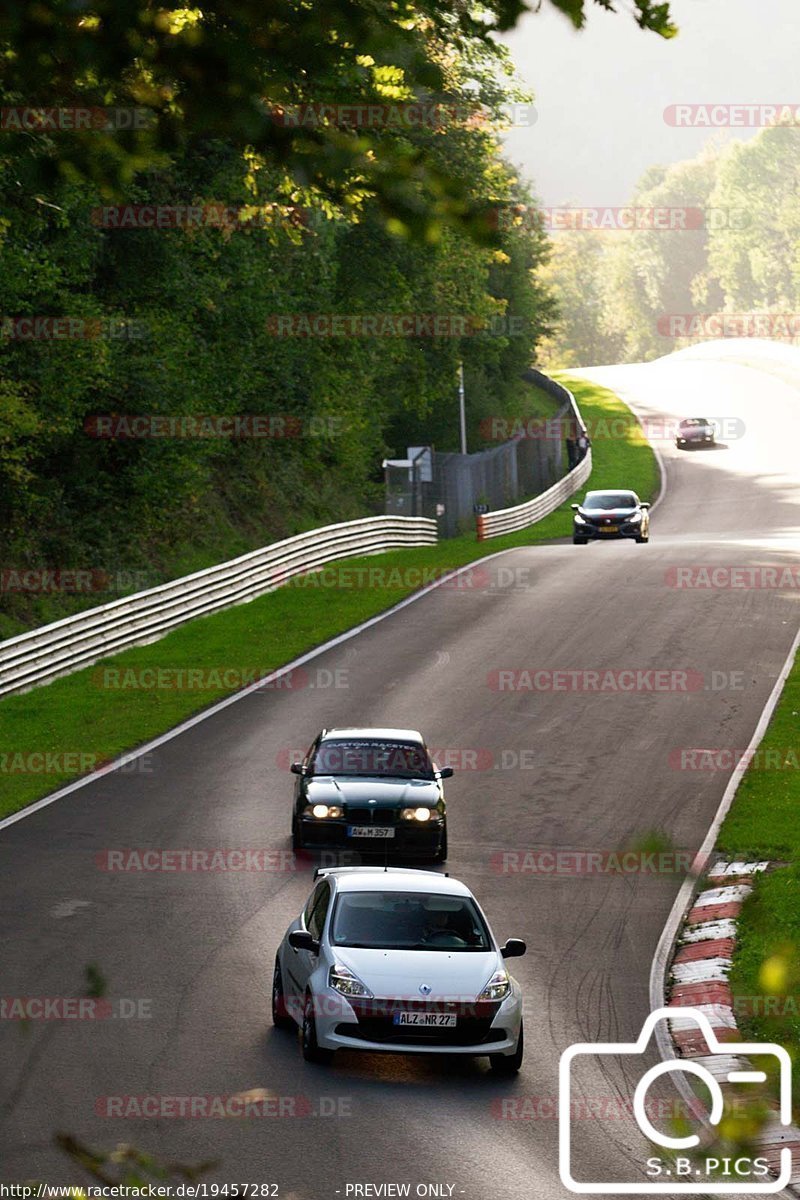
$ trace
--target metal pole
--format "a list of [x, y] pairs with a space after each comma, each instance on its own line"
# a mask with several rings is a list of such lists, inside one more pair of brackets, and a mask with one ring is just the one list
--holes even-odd
[[463, 362], [459, 362], [459, 392], [460, 426], [461, 452], [465, 456], [467, 453], [466, 421], [465, 414], [464, 378], [463, 369]]

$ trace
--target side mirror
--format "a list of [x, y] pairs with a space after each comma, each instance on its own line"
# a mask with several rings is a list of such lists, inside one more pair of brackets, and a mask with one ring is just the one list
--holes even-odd
[[320, 946], [318, 941], [314, 939], [310, 932], [303, 930], [294, 930], [289, 934], [288, 941], [290, 946], [296, 950], [306, 950], [316, 955], [319, 953]]
[[570, 505], [570, 506], [572, 510], [578, 510], [580, 507], [580, 505], [574, 503]]
[[293, 762], [290, 767], [290, 771], [295, 774], [300, 775], [304, 774], [304, 770], [303, 766], [301, 762]]
[[522, 939], [512, 938], [507, 940], [505, 944], [501, 949], [501, 954], [504, 959], [524, 956], [527, 950], [526, 944]]
[[439, 769], [439, 774], [441, 779], [445, 779], [453, 777], [454, 773], [454, 769], [450, 766], [446, 766]]
[[650, 509], [651, 506], [649, 502], [642, 502], [639, 506], [643, 509]]

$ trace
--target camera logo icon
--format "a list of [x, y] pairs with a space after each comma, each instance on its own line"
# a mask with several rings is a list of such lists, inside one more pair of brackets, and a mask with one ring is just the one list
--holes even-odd
[[[704, 1036], [709, 1058], [719, 1055], [719, 1066], [734, 1064], [743, 1056], [774, 1057], [778, 1065], [779, 1095], [778, 1121], [783, 1128], [791, 1125], [791, 1060], [785, 1048], [775, 1043], [719, 1043], [707, 1016], [696, 1008], [661, 1008], [648, 1015], [636, 1043], [576, 1043], [562, 1053], [559, 1069], [559, 1171], [562, 1184], [572, 1193], [598, 1195], [694, 1194], [698, 1195], [767, 1194], [781, 1191], [789, 1183], [792, 1172], [792, 1151], [786, 1146], [781, 1149], [779, 1175], [771, 1178], [765, 1159], [743, 1157], [736, 1160], [736, 1178], [719, 1178], [721, 1165], [733, 1162], [729, 1159], [706, 1158], [706, 1170], [697, 1169], [698, 1159], [670, 1157], [673, 1167], [646, 1171], [643, 1182], [583, 1182], [573, 1178], [572, 1133], [571, 1129], [573, 1065], [580, 1056], [596, 1059], [628, 1057], [628, 1074], [633, 1056], [644, 1056], [657, 1022], [678, 1019], [694, 1021]], [[768, 1077], [763, 1070], [730, 1068], [713, 1072], [700, 1062], [678, 1058], [661, 1061], [641, 1074], [632, 1097], [632, 1111], [638, 1127], [648, 1141], [670, 1152], [697, 1150], [701, 1139], [695, 1132], [683, 1137], [668, 1136], [653, 1125], [647, 1110], [647, 1093], [652, 1084], [662, 1076], [681, 1073], [700, 1078], [709, 1091], [711, 1103], [707, 1118], [711, 1126], [719, 1125], [726, 1104], [720, 1079], [731, 1085], [763, 1085]], [[653, 1182], [649, 1176], [663, 1176], [660, 1182]], [[659, 1159], [647, 1158], [647, 1164], [658, 1163]]]

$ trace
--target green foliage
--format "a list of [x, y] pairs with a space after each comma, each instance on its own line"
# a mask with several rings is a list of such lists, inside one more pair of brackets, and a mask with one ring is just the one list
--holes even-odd
[[617, 231], [584, 229], [561, 233], [555, 240], [552, 259], [540, 277], [552, 290], [562, 318], [555, 337], [543, 345], [543, 361], [553, 365], [583, 365], [621, 361], [646, 361], [675, 349], [675, 340], [668, 337], [670, 316], [719, 310], [724, 295], [709, 273], [708, 252], [715, 222], [711, 195], [716, 183], [717, 158], [707, 151], [692, 161], [648, 169], [635, 191], [629, 206], [645, 226], [651, 214], [655, 214], [654, 227]]
[[800, 291], [800, 204], [798, 189], [800, 182], [800, 130], [793, 127], [779, 126], [766, 129], [750, 141], [733, 145], [721, 163], [711, 203], [717, 209], [742, 214], [743, 219], [735, 223], [735, 227], [720, 230], [712, 236], [709, 249], [709, 268], [725, 293], [727, 311], [745, 313], [753, 311], [795, 311]]
[[645, 361], [714, 335], [722, 323], [704, 320], [731, 313], [746, 319], [729, 325], [729, 335], [758, 333], [758, 315], [795, 313], [800, 303], [800, 131], [789, 125], [766, 128], [747, 142], [732, 144], [720, 152], [709, 146], [693, 160], [647, 170], [633, 196], [630, 205], [643, 214], [651, 211], [677, 227], [608, 233], [601, 231], [562, 232], [555, 240], [549, 264], [540, 273], [540, 281], [551, 289], [561, 314], [555, 335], [542, 344], [541, 360], [552, 367], [615, 361]]
[[[474, 213], [463, 178], [443, 170], [428, 146], [393, 131], [366, 129], [326, 118], [292, 124], [274, 114], [304, 104], [377, 104], [395, 101], [441, 99], [464, 106], [469, 113], [497, 117], [486, 59], [499, 68], [506, 57], [495, 36], [513, 27], [527, 7], [523, 0], [486, 0], [479, 8], [451, 0], [239, 0], [235, 5], [208, 0], [201, 8], [163, 8], [142, 0], [101, 0], [77, 5], [71, 0], [8, 0], [0, 12], [0, 49], [4, 62], [3, 104], [111, 106], [138, 109], [148, 118], [121, 133], [98, 124], [66, 134], [47, 130], [6, 135], [38, 144], [43, 153], [25, 159], [24, 182], [50, 191], [57, 178], [90, 180], [105, 195], [124, 192], [142, 168], [162, 167], [185, 147], [186, 138], [220, 139], [241, 151], [251, 147], [282, 168], [289, 179], [338, 201], [368, 194], [376, 199], [385, 215], [424, 235], [435, 234], [442, 220], [470, 221]], [[633, 12], [641, 27], [671, 37], [668, 4], [634, 0]], [[580, 28], [586, 20], [586, 0], [550, 0]], [[473, 86], [469, 94], [458, 88], [452, 74], [452, 56], [468, 66]], [[603, 8], [614, 12], [612, 0], [593, 0]]]
[[[457, 427], [451, 416], [458, 360], [467, 363], [471, 425], [478, 424], [481, 395], [496, 413], [530, 361], [548, 318], [549, 299], [532, 274], [545, 252], [541, 236], [503, 230], [495, 247], [476, 244], [464, 230], [451, 228], [433, 246], [388, 233], [377, 200], [364, 201], [357, 221], [316, 202], [304, 205], [304, 224], [274, 214], [280, 173], [217, 142], [197, 142], [167, 170], [140, 175], [126, 191], [129, 204], [250, 206], [233, 225], [174, 228], [102, 228], [93, 216], [97, 198], [87, 184], [60, 184], [45, 206], [18, 189], [12, 163], [0, 173], [0, 206], [5, 214], [0, 309], [6, 318], [45, 316], [105, 321], [115, 336], [27, 340], [8, 335], [0, 340], [0, 527], [4, 567], [37, 566], [147, 571], [149, 585], [179, 573], [190, 545], [198, 567], [331, 520], [356, 517], [382, 508], [381, 458], [419, 440], [456, 450]], [[181, 438], [99, 439], [89, 435], [92, 417], [116, 413], [174, 417], [246, 414], [291, 418], [306, 436], [258, 439]], [[463, 318], [467, 336], [278, 337], [270, 329], [270, 319], [291, 313], [359, 315], [437, 314]], [[435, 148], [438, 159], [450, 159], [485, 206], [489, 179], [498, 203], [525, 195], [498, 155], [495, 141], [479, 133]], [[52, 601], [9, 591], [3, 594], [6, 633], [59, 616]], [[479, 332], [494, 317], [520, 324], [514, 336]], [[84, 596], [83, 606], [114, 596]], [[64, 599], [63, 611], [81, 604]]]
[[558, 313], [555, 331], [543, 340], [539, 349], [539, 360], [545, 368], [554, 367], [565, 368], [618, 362], [624, 354], [624, 335], [609, 330], [608, 311], [608, 294], [610, 290], [606, 255], [608, 235], [586, 230], [566, 232], [553, 241], [551, 255], [539, 274], [540, 283], [551, 290]]

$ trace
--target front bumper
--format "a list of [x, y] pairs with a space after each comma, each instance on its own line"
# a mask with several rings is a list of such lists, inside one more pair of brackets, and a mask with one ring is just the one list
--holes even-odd
[[[481, 1003], [424, 1002], [409, 1000], [347, 999], [330, 988], [315, 996], [315, 1015], [317, 1039], [320, 1046], [330, 1050], [345, 1049], [384, 1053], [425, 1054], [458, 1054], [469, 1056], [496, 1054], [511, 1055], [516, 1049], [522, 1015], [521, 996], [514, 990], [503, 1002]], [[398, 1026], [393, 1019], [395, 1011], [456, 1011], [456, 1027]]]
[[347, 829], [353, 822], [346, 820], [321, 820], [303, 817], [300, 822], [302, 842], [305, 848], [331, 849], [353, 851], [365, 856], [394, 856], [398, 855], [434, 857], [439, 853], [445, 828], [445, 822], [416, 823], [411, 821], [404, 821], [388, 826], [376, 826], [376, 828], [392, 828], [395, 836], [362, 837], [348, 835]]
[[616, 524], [616, 528], [609, 531], [606, 527], [589, 524], [579, 525], [573, 522], [573, 536], [576, 537], [597, 540], [609, 540], [640, 537], [642, 533], [643, 523], [641, 522], [634, 524], [624, 522]]

